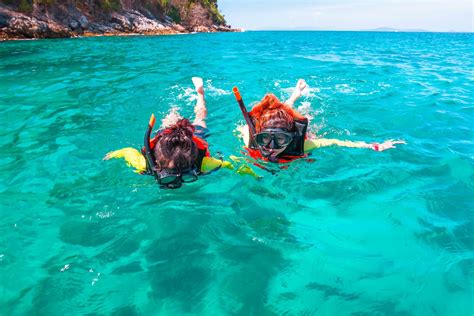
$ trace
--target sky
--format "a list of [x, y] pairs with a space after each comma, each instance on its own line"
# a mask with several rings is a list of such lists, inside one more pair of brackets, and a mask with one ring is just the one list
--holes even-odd
[[228, 23], [234, 27], [249, 30], [368, 30], [383, 27], [405, 30], [410, 29], [421, 29], [431, 31], [447, 32], [451, 31], [466, 32], [473, 32], [474, 0], [344, 0], [218, 0], [219, 9], [224, 15]]

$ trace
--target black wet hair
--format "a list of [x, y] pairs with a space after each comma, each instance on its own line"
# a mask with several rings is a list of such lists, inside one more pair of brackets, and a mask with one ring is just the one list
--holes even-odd
[[176, 123], [163, 131], [154, 148], [154, 152], [158, 169], [168, 168], [172, 161], [173, 168], [170, 169], [181, 170], [186, 170], [192, 168], [195, 164], [198, 157], [198, 150], [197, 146], [193, 140], [194, 126], [190, 123], [188, 119], [181, 119]]

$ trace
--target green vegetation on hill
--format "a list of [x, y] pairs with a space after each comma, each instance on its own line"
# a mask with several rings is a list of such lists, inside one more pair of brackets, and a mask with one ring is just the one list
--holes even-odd
[[3, 3], [7, 5], [12, 6], [21, 12], [26, 13], [32, 12], [35, 5], [43, 5], [52, 9], [55, 7], [63, 5], [74, 6], [78, 8], [88, 8], [90, 12], [105, 11], [103, 12], [119, 11], [128, 5], [128, 7], [139, 9], [144, 8], [152, 12], [161, 12], [171, 17], [174, 22], [179, 23], [184, 19], [186, 14], [193, 4], [199, 4], [207, 10], [210, 19], [216, 24], [222, 25], [226, 23], [224, 16], [218, 10], [217, 0], [90, 0], [86, 1], [70, 0], [0, 0], [0, 4]]

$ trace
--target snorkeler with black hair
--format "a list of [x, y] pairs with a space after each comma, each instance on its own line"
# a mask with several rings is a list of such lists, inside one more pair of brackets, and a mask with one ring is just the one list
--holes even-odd
[[351, 141], [343, 141], [336, 139], [326, 139], [322, 138], [308, 137], [307, 131], [308, 125], [308, 119], [296, 111], [293, 107], [295, 101], [301, 96], [303, 91], [307, 86], [305, 80], [299, 79], [291, 96], [287, 101], [283, 103], [273, 94], [267, 94], [259, 103], [254, 106], [250, 112], [247, 112], [238, 88], [234, 86], [233, 91], [242, 112], [247, 125], [239, 128], [248, 155], [253, 158], [276, 163], [286, 163], [296, 159], [306, 157], [312, 150], [316, 148], [336, 145], [337, 146], [371, 149], [377, 151], [383, 151], [391, 148], [395, 148], [395, 144], [405, 144], [404, 140], [388, 140], [382, 143], [367, 143], [360, 141], [355, 142]]
[[[234, 165], [227, 161], [211, 157], [208, 144], [205, 139], [208, 133], [206, 122], [207, 110], [204, 95], [203, 80], [197, 76], [192, 78], [197, 94], [197, 101], [194, 108], [195, 118], [192, 124], [188, 119], [179, 117], [172, 111], [163, 121], [165, 126], [157, 132], [154, 137], [150, 138], [156, 120], [152, 113], [145, 135], [144, 146], [141, 151], [129, 147], [107, 153], [103, 160], [115, 158], [124, 158], [128, 164], [135, 168], [137, 173], [153, 175], [161, 188], [180, 188], [182, 184], [196, 181], [200, 176], [221, 168], [234, 169]], [[241, 165], [236, 172], [240, 174], [247, 174], [258, 177], [247, 165]]]

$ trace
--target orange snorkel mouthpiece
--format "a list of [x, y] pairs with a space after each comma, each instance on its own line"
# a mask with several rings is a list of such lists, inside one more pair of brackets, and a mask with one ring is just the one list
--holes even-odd
[[240, 96], [240, 92], [236, 86], [234, 86], [232, 90], [237, 100], [237, 101], [241, 101], [242, 99], [241, 94]]
[[152, 129], [154, 125], [156, 120], [154, 114], [151, 114], [151, 116], [149, 121], [149, 125]]
[[250, 117], [243, 101], [240, 93], [237, 87], [235, 85], [232, 90], [235, 96], [240, 108], [245, 120], [247, 125], [248, 125], [250, 134], [250, 138], [252, 141], [256, 133], [255, 127]]

